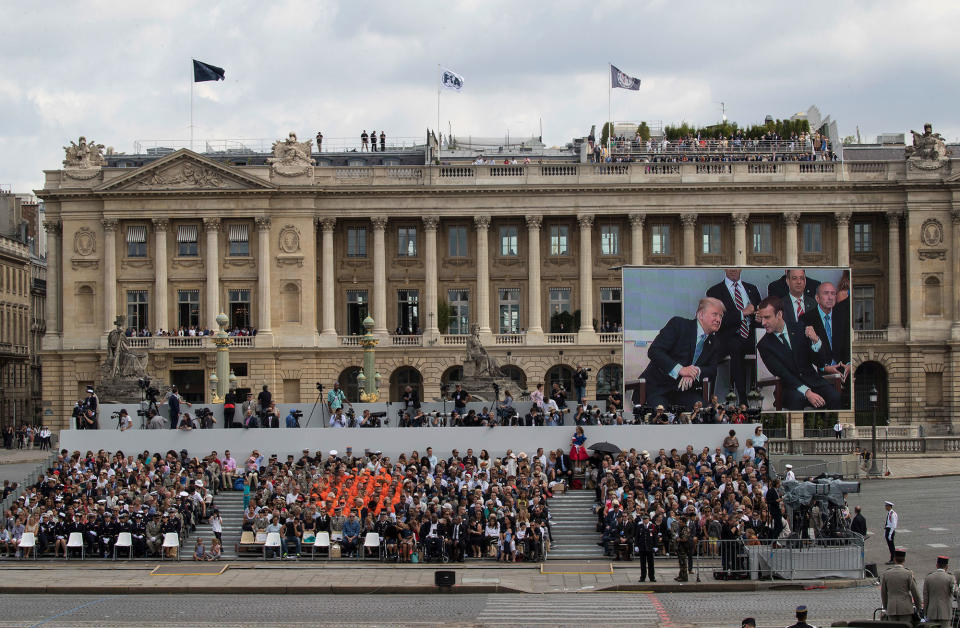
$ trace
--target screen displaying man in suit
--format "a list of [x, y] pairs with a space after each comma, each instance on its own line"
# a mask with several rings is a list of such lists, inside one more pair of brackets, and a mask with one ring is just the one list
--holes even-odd
[[822, 372], [839, 374], [845, 382], [850, 372], [850, 334], [849, 307], [840, 307], [837, 301], [837, 289], [832, 283], [824, 282], [819, 285], [816, 297], [817, 307], [806, 312], [803, 317], [804, 325], [812, 326], [817, 335], [824, 342], [827, 359], [827, 363]]
[[[788, 323], [800, 323], [805, 313], [816, 308], [815, 291], [808, 293], [811, 280], [807, 280], [804, 269], [787, 269], [786, 278], [787, 291], [785, 295], [780, 295], [770, 292], [768, 286], [768, 296], [776, 296], [780, 298], [782, 303], [784, 320]], [[819, 281], [815, 284], [819, 287]]]
[[[767, 291], [768, 296], [776, 296], [782, 299], [786, 297], [790, 292], [787, 277], [791, 270], [802, 270], [800, 269], [786, 269], [785, 274], [778, 279], [768, 284]], [[806, 283], [804, 289], [805, 294], [812, 299], [815, 297], [817, 287], [819, 286], [820, 282], [814, 278], [805, 276]]]
[[647, 386], [647, 405], [679, 405], [689, 410], [697, 401], [702, 399], [703, 379], [715, 380], [720, 351], [720, 343], [715, 337], [723, 318], [725, 307], [720, 300], [705, 296], [699, 302], [695, 318], [672, 317], [647, 349], [650, 363], [641, 375]]
[[754, 316], [756, 305], [762, 300], [757, 285], [741, 281], [741, 268], [724, 269], [724, 280], [710, 287], [706, 292], [706, 296], [718, 299], [724, 304], [725, 310], [719, 331], [717, 335], [722, 347], [720, 357], [731, 356], [731, 374], [740, 403], [746, 403], [747, 390], [752, 383], [744, 357], [753, 353], [753, 344], [755, 321]]
[[808, 405], [818, 409], [838, 409], [840, 405], [840, 396], [831, 384], [822, 378], [817, 371], [826, 364], [824, 344], [810, 325], [804, 329], [800, 324], [787, 322], [783, 303], [780, 298], [767, 296], [758, 306], [756, 316], [766, 333], [758, 342], [757, 349], [768, 370], [782, 381], [782, 410], [802, 410]]

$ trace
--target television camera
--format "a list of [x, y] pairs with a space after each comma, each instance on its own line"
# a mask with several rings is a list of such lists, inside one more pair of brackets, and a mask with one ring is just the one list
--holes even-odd
[[211, 429], [215, 421], [212, 410], [206, 407], [194, 408], [194, 415], [201, 429]]

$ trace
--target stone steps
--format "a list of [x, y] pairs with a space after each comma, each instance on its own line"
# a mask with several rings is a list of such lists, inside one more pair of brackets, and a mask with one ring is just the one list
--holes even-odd
[[595, 532], [596, 517], [593, 513], [595, 493], [591, 490], [572, 490], [562, 495], [557, 495], [549, 500], [551, 527], [554, 542], [547, 560], [594, 559], [603, 557], [602, 548], [597, 545], [602, 535]]

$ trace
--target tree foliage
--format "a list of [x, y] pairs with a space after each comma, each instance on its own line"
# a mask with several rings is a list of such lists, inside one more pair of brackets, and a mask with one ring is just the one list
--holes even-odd
[[779, 119], [740, 128], [736, 122], [726, 121], [713, 125], [698, 127], [689, 124], [685, 121], [676, 126], [668, 125], [664, 127], [664, 134], [669, 141], [693, 137], [698, 137], [702, 139], [712, 139], [731, 138], [740, 131], [747, 139], [761, 139], [766, 133], [775, 132], [780, 138], [787, 139], [794, 134], [800, 135], [810, 130], [809, 122], [805, 120], [782, 120]]

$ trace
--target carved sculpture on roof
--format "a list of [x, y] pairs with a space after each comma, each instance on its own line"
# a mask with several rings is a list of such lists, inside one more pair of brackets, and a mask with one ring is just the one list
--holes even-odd
[[225, 181], [219, 172], [204, 166], [187, 163], [179, 167], [163, 171], [158, 170], [147, 174], [140, 180], [141, 184], [148, 187], [180, 187], [217, 188], [225, 186]]
[[65, 159], [63, 160], [64, 172], [68, 177], [81, 180], [95, 178], [101, 171], [106, 162], [103, 156], [104, 145], [93, 142], [88, 142], [84, 136], [80, 136], [77, 143], [71, 141], [69, 146], [64, 146], [65, 154]]
[[311, 141], [299, 142], [295, 133], [291, 132], [285, 140], [278, 140], [272, 145], [273, 157], [268, 158], [273, 173], [283, 176], [293, 177], [312, 173], [315, 161], [311, 156]]
[[933, 133], [931, 123], [925, 123], [923, 134], [911, 130], [914, 145], [906, 147], [905, 154], [911, 167], [924, 170], [939, 169], [947, 162], [951, 153], [946, 147], [944, 140], [939, 133]]

